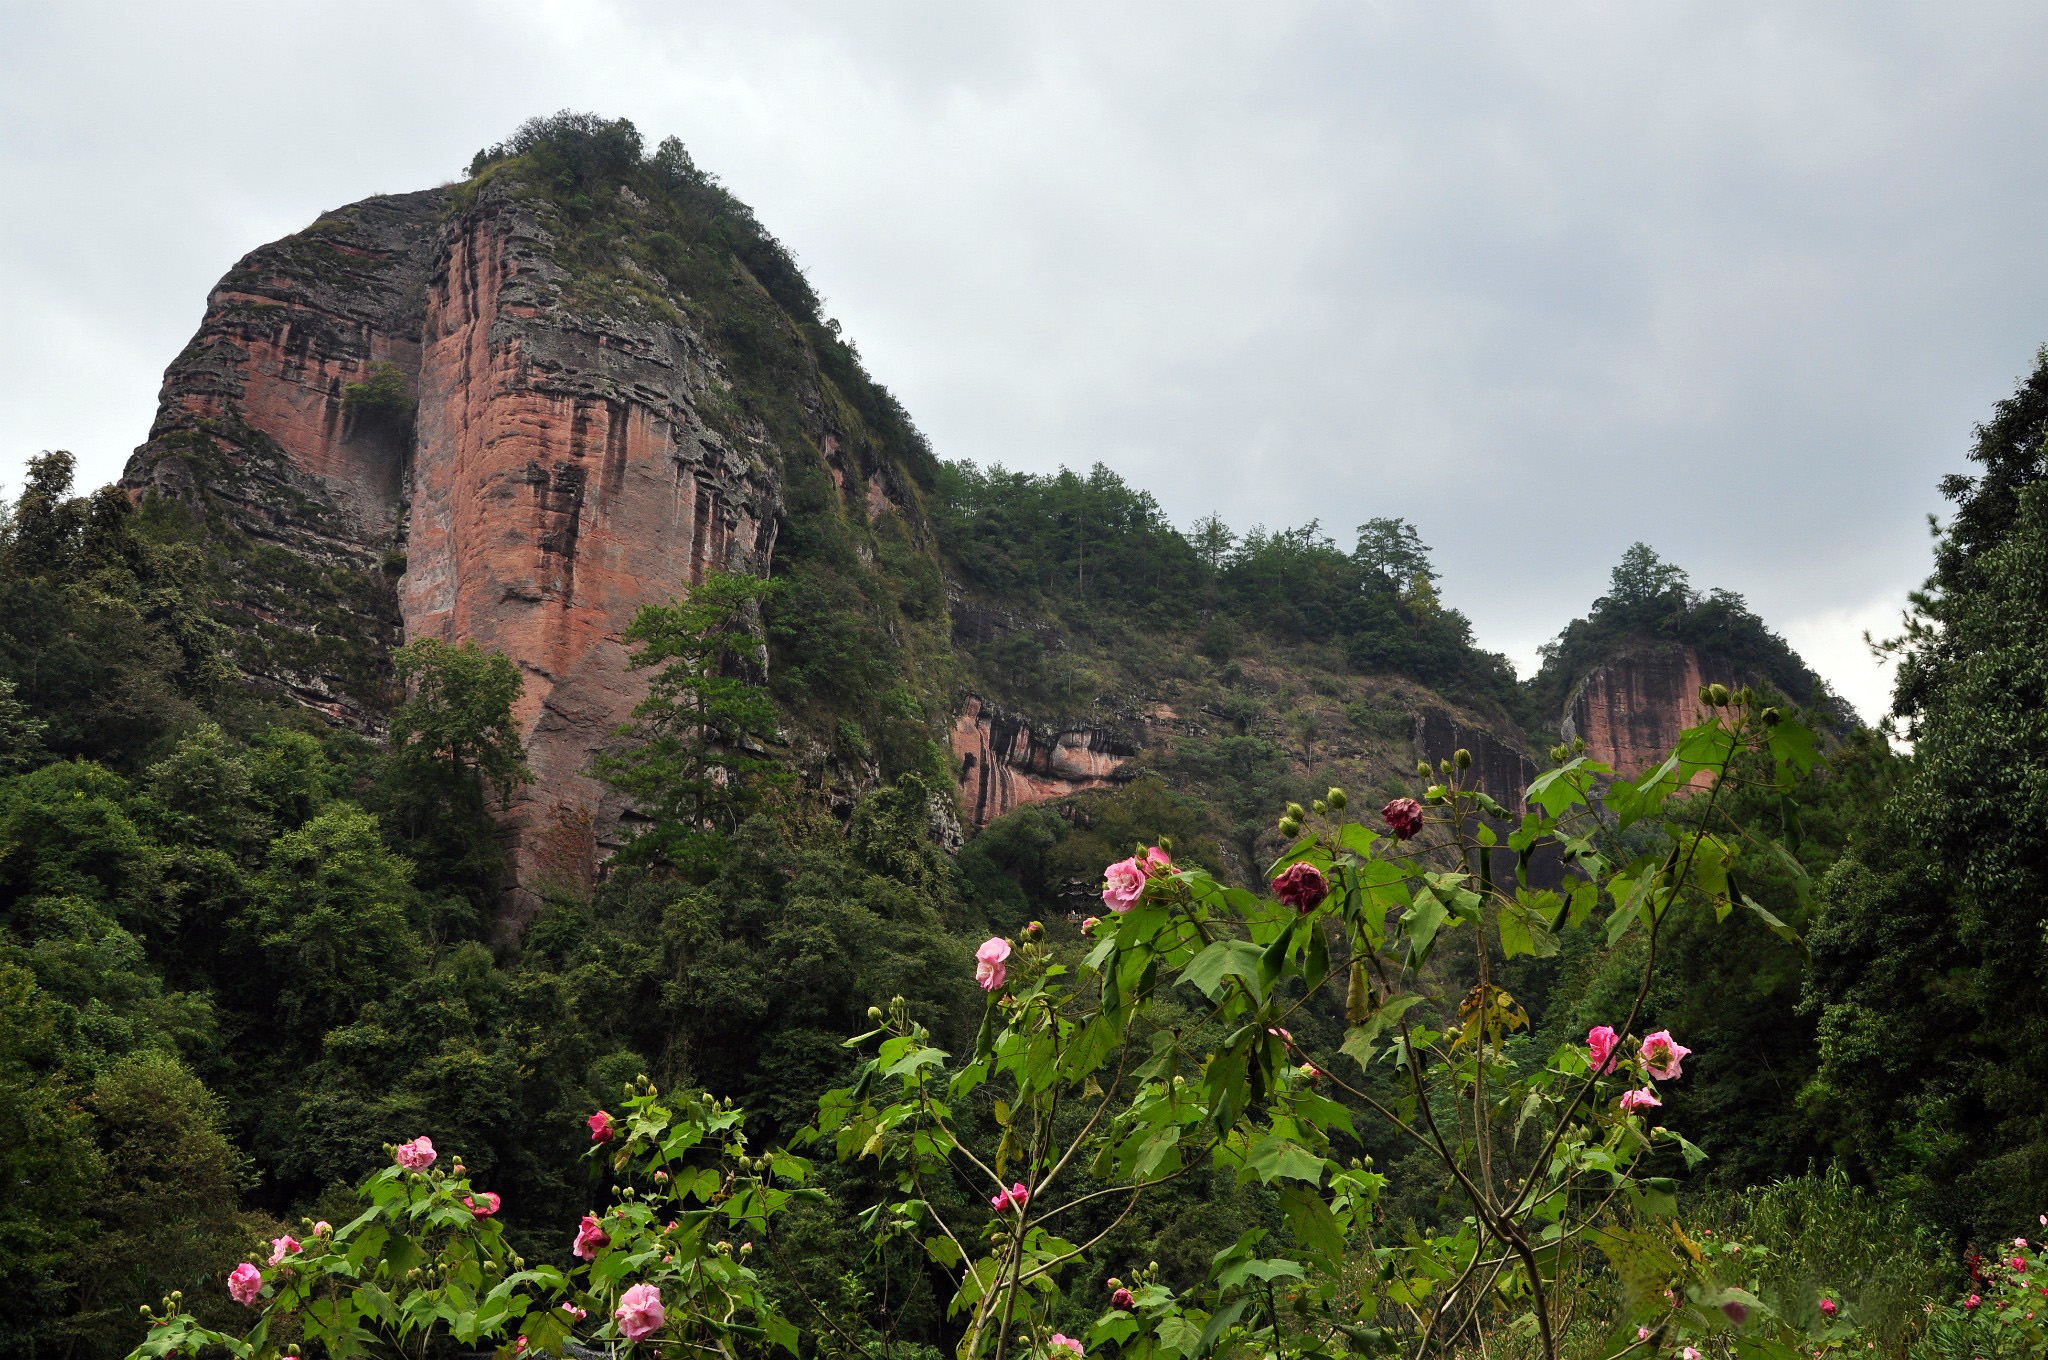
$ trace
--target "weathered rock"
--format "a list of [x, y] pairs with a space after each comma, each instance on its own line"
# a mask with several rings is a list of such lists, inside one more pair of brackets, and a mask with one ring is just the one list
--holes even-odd
[[1591, 670], [1570, 692], [1559, 728], [1566, 742], [1583, 737], [1589, 757], [1609, 763], [1620, 775], [1632, 777], [1661, 761], [1672, 749], [1684, 729], [1701, 722], [1706, 714], [1698, 698], [1701, 686], [1716, 682], [1736, 688], [1744, 681], [1732, 665], [1677, 643], [1644, 644], [1619, 653]]
[[1129, 780], [1129, 763], [1138, 753], [1139, 743], [1133, 736], [1101, 727], [1080, 724], [1039, 728], [1027, 719], [995, 708], [978, 696], [967, 696], [950, 732], [960, 798], [967, 825], [977, 830], [1014, 809]]
[[631, 672], [621, 635], [641, 606], [673, 599], [715, 569], [766, 573], [774, 542], [777, 488], [759, 449], [736, 450], [698, 416], [699, 401], [719, 381], [714, 358], [691, 331], [673, 324], [581, 319], [558, 305], [561, 281], [544, 231], [518, 199], [488, 194], [447, 228], [425, 302], [407, 567], [398, 593], [408, 635], [472, 641], [516, 659], [527, 679], [517, 711], [536, 778], [515, 800], [508, 818], [521, 890], [585, 884], [621, 809], [589, 771], [645, 690], [645, 677]]
[[[529, 202], [494, 184], [458, 213], [448, 190], [364, 201], [245, 258], [214, 292], [197, 336], [168, 371], [152, 437], [133, 456], [123, 481], [192, 503], [232, 542], [240, 578], [226, 607], [248, 620], [237, 656], [252, 679], [374, 733], [392, 700], [388, 654], [400, 635], [474, 641], [512, 656], [526, 674], [518, 717], [536, 776], [504, 819], [515, 880], [502, 926], [515, 929], [547, 885], [587, 885], [625, 810], [590, 777], [590, 766], [645, 690], [645, 677], [629, 671], [621, 634], [641, 605], [671, 601], [712, 570], [767, 571], [780, 501], [773, 446], [758, 432], [739, 448], [699, 413], [728, 384], [709, 342], [681, 320], [595, 319], [565, 305], [550, 237]], [[418, 398], [412, 420], [351, 416], [345, 394], [378, 364], [392, 364]]]
[[182, 501], [206, 515], [239, 571], [225, 608], [238, 624], [237, 659], [251, 679], [358, 729], [377, 731], [389, 699], [388, 651], [400, 627], [386, 566], [401, 527], [410, 436], [404, 421], [350, 415], [345, 388], [367, 377], [373, 364], [388, 363], [410, 379], [418, 367], [421, 313], [448, 193], [437, 190], [365, 200], [325, 216], [306, 231], [251, 252], [213, 290], [197, 334], [167, 370], [156, 421], [128, 466], [123, 483]]
[[1459, 748], [1469, 751], [1474, 760], [1465, 783], [1480, 789], [1511, 810], [1520, 810], [1524, 790], [1540, 771], [1526, 753], [1484, 730], [1462, 724], [1452, 715], [1440, 709], [1426, 709], [1416, 715], [1414, 741], [1419, 756], [1434, 768], [1443, 760], [1452, 759]]

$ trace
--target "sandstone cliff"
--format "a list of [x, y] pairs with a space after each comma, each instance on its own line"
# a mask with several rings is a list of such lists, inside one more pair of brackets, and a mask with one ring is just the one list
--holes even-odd
[[[776, 543], [779, 450], [759, 426], [732, 419], [721, 354], [678, 307], [627, 318], [564, 304], [568, 278], [541, 206], [496, 183], [458, 203], [452, 190], [366, 200], [245, 258], [212, 293], [198, 334], [168, 370], [156, 422], [123, 481], [191, 503], [231, 550], [239, 661], [252, 680], [374, 734], [391, 702], [388, 651], [402, 637], [434, 636], [506, 651], [526, 673], [519, 716], [536, 776], [505, 820], [515, 879], [514, 915], [546, 885], [587, 883], [621, 812], [587, 771], [643, 691], [619, 638], [640, 605], [671, 600], [712, 569], [766, 572]], [[347, 395], [376, 365], [391, 365], [417, 399], [412, 418], [352, 414]], [[814, 458], [832, 436], [820, 420]], [[861, 498], [882, 494], [872, 475]]]
[[1633, 777], [1666, 757], [1685, 728], [1699, 723], [1706, 716], [1698, 697], [1701, 686], [1717, 682], [1736, 688], [1753, 680], [1725, 662], [1678, 643], [1641, 643], [1625, 649], [1590, 670], [1571, 690], [1559, 725], [1565, 741], [1584, 738], [1588, 755], [1610, 764], [1621, 775]]

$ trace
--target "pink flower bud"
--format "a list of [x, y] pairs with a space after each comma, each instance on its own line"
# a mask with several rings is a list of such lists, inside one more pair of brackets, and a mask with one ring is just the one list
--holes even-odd
[[592, 1142], [600, 1144], [610, 1141], [615, 1137], [615, 1128], [613, 1118], [607, 1111], [601, 1109], [587, 1118], [586, 1123], [590, 1131]]

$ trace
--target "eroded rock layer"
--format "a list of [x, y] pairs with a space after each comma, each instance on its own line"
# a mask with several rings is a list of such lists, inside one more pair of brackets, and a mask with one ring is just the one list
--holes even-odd
[[1589, 672], [1569, 694], [1560, 728], [1566, 742], [1583, 737], [1588, 755], [1610, 764], [1622, 776], [1634, 777], [1668, 756], [1684, 729], [1697, 724], [1706, 716], [1698, 698], [1701, 686], [1716, 682], [1738, 688], [1742, 681], [1731, 665], [1718, 659], [1703, 657], [1688, 646], [1672, 643], [1642, 645], [1617, 655]]
[[950, 734], [963, 813], [967, 825], [977, 830], [1015, 808], [1060, 798], [1091, 788], [1106, 787], [1129, 779], [1128, 764], [1138, 753], [1138, 744], [1129, 737], [1096, 726], [1036, 727], [1029, 720], [996, 708], [977, 696], [968, 696], [955, 720]]
[[[230, 606], [247, 617], [236, 654], [250, 677], [369, 732], [392, 703], [388, 650], [402, 637], [430, 636], [505, 651], [526, 673], [518, 716], [536, 779], [516, 797], [504, 823], [515, 877], [505, 924], [514, 928], [546, 886], [587, 884], [621, 814], [588, 771], [644, 690], [619, 636], [642, 605], [673, 600], [712, 569], [766, 572], [774, 547], [778, 486], [765, 436], [739, 447], [701, 418], [703, 402], [726, 386], [717, 357], [679, 314], [654, 321], [595, 320], [561, 304], [565, 279], [548, 232], [525, 200], [490, 186], [458, 212], [446, 190], [366, 201], [327, 216], [305, 232], [252, 253], [214, 290], [198, 334], [167, 373], [156, 423], [123, 480], [193, 504], [226, 539], [240, 577]], [[386, 363], [406, 382], [417, 409], [351, 415], [348, 391]]]

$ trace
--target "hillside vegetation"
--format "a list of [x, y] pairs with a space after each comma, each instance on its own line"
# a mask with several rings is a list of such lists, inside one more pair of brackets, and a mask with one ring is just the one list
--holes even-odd
[[[872, 515], [819, 465], [790, 460], [773, 578], [713, 577], [692, 599], [646, 609], [628, 639], [656, 685], [605, 775], [640, 808], [633, 841], [592, 891], [549, 899], [518, 941], [491, 943], [499, 803], [525, 776], [511, 721], [518, 669], [470, 645], [401, 648], [390, 741], [371, 742], [240, 684], [218, 612], [226, 568], [204, 525], [167, 500], [74, 488], [69, 455], [41, 454], [1, 523], [0, 780], [0, 1352], [30, 1357], [229, 1352], [262, 1312], [264, 1346], [408, 1356], [582, 1339], [740, 1356], [998, 1357], [1406, 1354], [2019, 1355], [2042, 1340], [2024, 1308], [2048, 1186], [2039, 836], [2048, 794], [2048, 356], [1983, 428], [1901, 653], [1898, 706], [1913, 752], [1841, 725], [1822, 684], [1735, 595], [1702, 592], [1640, 544], [1526, 683], [1474, 643], [1411, 525], [1376, 517], [1343, 546], [1320, 528], [1177, 527], [1109, 469], [1034, 475], [940, 461], [830, 322], [791, 256], [671, 138], [648, 154], [630, 124], [568, 114], [534, 122], [470, 167], [550, 205], [585, 308], [691, 306], [735, 348], [734, 422], [791, 423], [785, 374], [816, 371], [893, 508]], [[1179, 726], [1128, 784], [1018, 809], [951, 851], [949, 720], [967, 690], [1055, 718], [1173, 709]], [[1669, 770], [1629, 783], [1567, 748], [1540, 757], [1570, 687], [1616, 649], [1649, 639], [1715, 651], [1757, 678], [1757, 692], [1715, 694]], [[1474, 786], [1460, 756], [1416, 769], [1413, 716], [1428, 707], [1539, 753], [1540, 796], [1527, 821]]]

